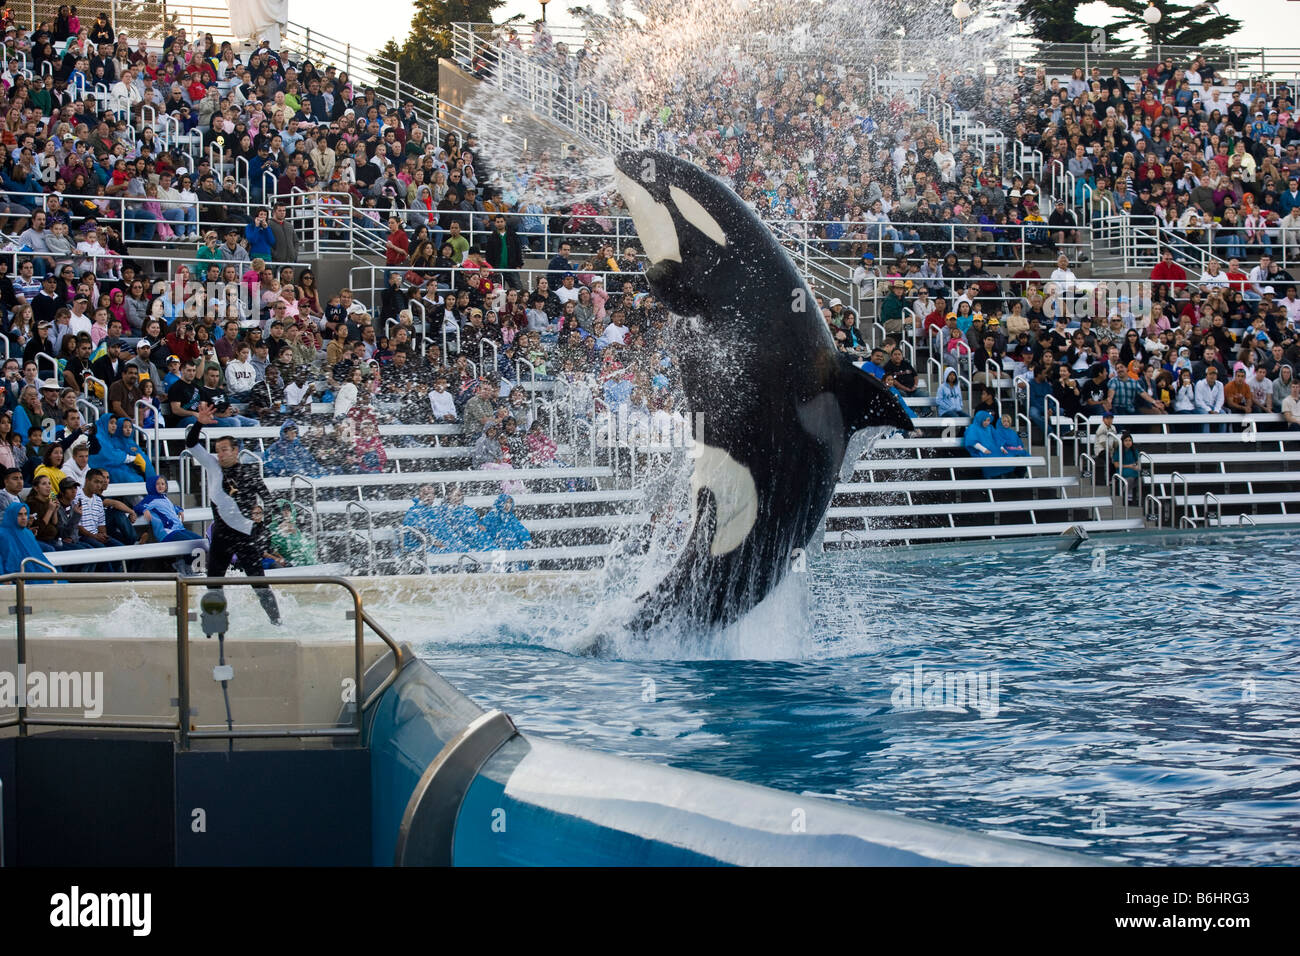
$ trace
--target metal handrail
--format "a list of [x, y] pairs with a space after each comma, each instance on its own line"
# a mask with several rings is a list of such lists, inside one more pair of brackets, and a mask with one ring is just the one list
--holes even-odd
[[312, 504], [311, 508], [312, 522], [312, 533], [315, 540], [319, 541], [318, 492], [315, 481], [309, 476], [301, 474], [294, 474], [289, 477], [288, 493], [290, 502], [296, 500], [294, 496], [295, 488], [298, 482], [306, 484], [311, 494]]
[[97, 421], [101, 413], [100, 409], [94, 404], [84, 397], [78, 396], [76, 400], [76, 405], [78, 409], [82, 411], [85, 422], [90, 423]]
[[1082, 437], [1085, 448], [1091, 447], [1091, 425], [1089, 417], [1077, 412], [1074, 417], [1074, 430], [1073, 439], [1076, 461], [1080, 453], [1080, 440]]
[[[1162, 501], [1153, 493], [1148, 493], [1145, 497], [1143, 506], [1144, 514], [1144, 520], [1149, 520], [1152, 514], [1154, 513], [1157, 527], [1164, 527], [1164, 510]], [[1154, 512], [1149, 507], [1154, 505]]]
[[[59, 378], [58, 367], [58, 359], [48, 353], [43, 352], [39, 352], [34, 355], [33, 360], [37, 367], [38, 378], [40, 376], [41, 360], [44, 359], [50, 362], [52, 367], [52, 375], [56, 380]], [[62, 384], [58, 387], [62, 388]]]
[[419, 546], [417, 550], [421, 557], [420, 564], [422, 573], [429, 574], [430, 570], [428, 559], [429, 550], [432, 546], [432, 538], [422, 529], [407, 525], [398, 525], [395, 529], [395, 541], [397, 545], [398, 553], [399, 568], [405, 566], [401, 563], [405, 560], [404, 556], [412, 549], [408, 549], [404, 539], [407, 534], [415, 537]]
[[[374, 514], [362, 502], [353, 500], [346, 503], [345, 508], [345, 517], [350, 517], [354, 509], [359, 510], [365, 519], [366, 527], [366, 550], [369, 567], [373, 569], [376, 564], [376, 549], [374, 537]], [[354, 530], [349, 527], [349, 531]]]
[[1078, 466], [1081, 477], [1089, 478], [1091, 483], [1091, 491], [1094, 496], [1096, 494], [1097, 486], [1096, 478], [1097, 472], [1096, 457], [1090, 452], [1083, 452], [1076, 455], [1076, 462]]
[[484, 362], [484, 351], [485, 347], [489, 347], [493, 356], [491, 368], [494, 375], [499, 367], [499, 355], [496, 343], [493, 339], [481, 338], [479, 342], [479, 363], [481, 367]]
[[[451, 352], [448, 341], [448, 325], [444, 319], [441, 330], [442, 346], [442, 354], [444, 362], [446, 361]], [[455, 347], [454, 351], [457, 355], [461, 354], [461, 338], [459, 324], [456, 325], [455, 332]]]
[[1212, 502], [1215, 510], [1213, 522], [1215, 526], [1222, 526], [1222, 507], [1220, 499], [1211, 491], [1206, 491], [1203, 495], [1203, 511], [1206, 528], [1211, 526], [1210, 507]]
[[218, 588], [234, 586], [267, 586], [266, 577], [183, 577], [173, 574], [143, 573], [139, 574], [54, 572], [50, 573], [13, 573], [0, 576], [0, 585], [11, 584], [15, 587], [16, 623], [16, 664], [22, 669], [27, 663], [27, 618], [31, 611], [25, 605], [27, 584], [40, 582], [99, 583], [172, 582], [176, 588], [177, 693], [177, 715], [172, 721], [125, 721], [102, 717], [93, 720], [69, 718], [31, 718], [22, 696], [16, 717], [0, 722], [0, 727], [17, 726], [19, 736], [27, 736], [28, 725], [167, 730], [177, 733], [180, 749], [188, 749], [191, 739], [294, 738], [351, 736], [361, 738], [365, 714], [394, 682], [406, 662], [402, 649], [365, 609], [358, 588], [344, 577], [328, 575], [294, 575], [275, 578], [276, 585], [287, 586], [331, 584], [346, 589], [353, 602], [355, 687], [362, 690], [365, 671], [365, 632], [368, 628], [387, 645], [394, 657], [393, 667], [376, 689], [356, 708], [352, 727], [320, 728], [192, 731], [190, 727], [189, 596], [190, 588]]
[[[1120, 493], [1123, 503], [1123, 516], [1126, 521], [1129, 517], [1130, 506], [1129, 485], [1129, 480], [1122, 475], [1118, 470], [1110, 477], [1110, 482], [1112, 493], [1114, 489], [1114, 486], [1118, 484]], [[1114, 511], [1114, 503], [1112, 494], [1112, 515]]]
[[[1183, 508], [1188, 509], [1189, 485], [1186, 476], [1174, 470], [1170, 475], [1171, 501], [1171, 521], [1174, 527], [1181, 527], [1181, 522], [1178, 508], [1178, 481], [1183, 483]], [[1184, 512], [1181, 519], [1188, 517]]]
[[1045, 443], [1047, 454], [1047, 462], [1046, 477], [1052, 477], [1052, 447], [1054, 442], [1056, 446], [1056, 452], [1060, 463], [1059, 468], [1060, 468], [1059, 475], [1064, 478], [1064, 442], [1060, 435], [1055, 434], [1048, 432], [1045, 438]]
[[[158, 407], [142, 397], [134, 402], [133, 413], [135, 420], [136, 431], [146, 433], [146, 441], [150, 450], [150, 461], [158, 462], [158, 447], [159, 443], [158, 434], [163, 413]], [[152, 428], [145, 428], [142, 423], [142, 419], [140, 414], [142, 405], [152, 410], [154, 421]]]
[[1149, 453], [1145, 451], [1139, 451], [1138, 456], [1138, 496], [1144, 498], [1148, 495], [1145, 489], [1148, 474], [1154, 474], [1155, 470], [1155, 464]]
[[102, 390], [104, 406], [106, 412], [111, 412], [108, 401], [108, 383], [105, 381], [93, 375], [88, 374], [83, 378], [82, 387], [82, 396], [93, 403], [95, 402], [90, 392], [90, 387], [92, 383], [98, 384]]
[[283, 499], [291, 511], [296, 514], [300, 511], [306, 513], [306, 523], [312, 534], [314, 543], [317, 549], [318, 553], [321, 546], [318, 529], [314, 511], [303, 504], [290, 499]]

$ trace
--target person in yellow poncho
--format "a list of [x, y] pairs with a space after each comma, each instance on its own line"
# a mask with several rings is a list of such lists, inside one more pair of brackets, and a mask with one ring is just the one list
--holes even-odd
[[57, 495], [61, 482], [67, 478], [62, 469], [66, 453], [64, 447], [56, 441], [46, 445], [42, 451], [42, 464], [37, 467], [33, 474], [33, 480], [43, 475], [47, 476], [51, 482], [52, 494]]

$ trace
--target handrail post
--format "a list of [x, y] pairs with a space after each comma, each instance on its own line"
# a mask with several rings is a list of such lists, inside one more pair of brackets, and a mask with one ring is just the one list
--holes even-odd
[[353, 603], [353, 614], [355, 630], [354, 639], [354, 663], [355, 667], [354, 704], [354, 712], [353, 716], [359, 743], [363, 727], [363, 702], [360, 696], [363, 692], [364, 666], [364, 643], [365, 617], [359, 592], [352, 591]]
[[[1170, 476], [1171, 496], [1172, 500], [1171, 507], [1171, 518], [1172, 526], [1176, 528], [1181, 527], [1178, 505], [1178, 482], [1182, 481], [1184, 490], [1184, 511], [1191, 506], [1187, 500], [1190, 494], [1189, 485], [1185, 476], [1175, 470]], [[1186, 518], [1186, 513], [1181, 517]]]
[[[25, 580], [20, 575], [15, 582], [15, 612], [17, 616], [16, 629], [16, 665], [20, 674], [26, 671], [26, 633]], [[26, 702], [27, 698], [25, 686], [19, 686], [17, 698], [17, 706], [18, 736], [23, 737], [27, 736], [26, 717]]]
[[190, 692], [189, 681], [189, 651], [188, 644], [189, 634], [188, 587], [183, 576], [178, 575], [176, 579], [176, 612], [178, 683], [178, 749], [186, 752], [189, 747]]

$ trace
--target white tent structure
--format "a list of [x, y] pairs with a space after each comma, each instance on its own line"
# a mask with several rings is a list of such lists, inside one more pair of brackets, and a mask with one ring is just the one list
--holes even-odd
[[232, 33], [238, 38], [251, 40], [255, 45], [266, 39], [274, 50], [279, 48], [282, 34], [287, 28], [288, 18], [288, 0], [228, 0]]

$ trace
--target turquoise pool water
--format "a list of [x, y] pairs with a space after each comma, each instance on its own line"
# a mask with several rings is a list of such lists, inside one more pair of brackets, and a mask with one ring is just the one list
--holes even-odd
[[594, 609], [525, 599], [489, 600], [431, 641], [396, 627], [444, 676], [485, 706], [502, 707], [525, 730], [613, 752], [1134, 863], [1271, 864], [1300, 862], [1300, 615], [1300, 555], [1294, 532], [1276, 531], [1178, 539], [1096, 539], [1079, 551], [1063, 554], [1050, 544], [825, 555], [726, 641], [686, 638], [667, 647], [625, 648], [621, 659], [582, 658], [565, 652], [564, 632]]

